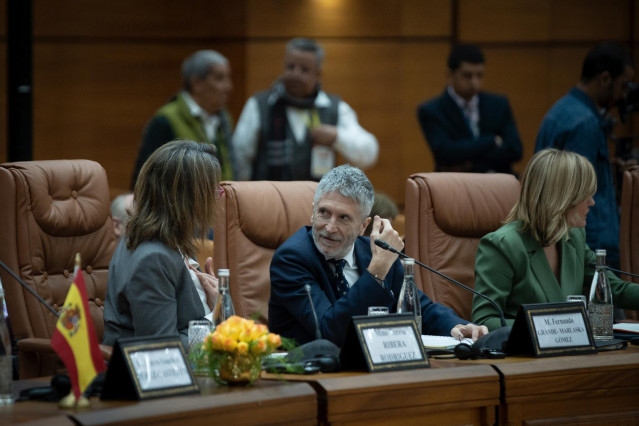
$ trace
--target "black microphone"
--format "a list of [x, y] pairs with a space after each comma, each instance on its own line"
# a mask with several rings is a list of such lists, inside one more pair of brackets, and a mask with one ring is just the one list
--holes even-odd
[[322, 336], [319, 324], [318, 317], [317, 317], [313, 301], [311, 295], [311, 288], [309, 284], [306, 284], [304, 288], [305, 288], [308, 297], [315, 323], [316, 329], [316, 339], [318, 340], [322, 339]]
[[[498, 312], [499, 314], [502, 327], [506, 327], [507, 325], [502, 309], [497, 304], [497, 303], [487, 296], [449, 277], [433, 268], [414, 259], [415, 263], [426, 269], [466, 290], [483, 298], [492, 304]], [[409, 256], [397, 250], [384, 241], [375, 238], [374, 243], [378, 246], [385, 250], [393, 252], [403, 258], [410, 258]]]
[[311, 295], [311, 286], [306, 283], [304, 287], [308, 296], [315, 323], [315, 327], [316, 339], [307, 343], [301, 345], [292, 350], [284, 357], [282, 365], [286, 370], [286, 366], [302, 366], [304, 374], [311, 374], [318, 371], [326, 372], [338, 372], [340, 368], [339, 358], [340, 348], [332, 342], [322, 338], [322, 336], [316, 311]]
[[22, 280], [10, 269], [3, 263], [5, 262], [0, 261], [0, 266], [6, 271], [29, 292], [43, 305], [47, 308], [59, 319], [59, 313], [52, 307], [39, 295]]
[[[606, 269], [620, 274], [634, 277], [639, 278], [639, 275], [624, 271], [616, 269], [606, 265], [602, 266]], [[596, 267], [596, 263], [590, 261], [589, 266], [594, 267]]]

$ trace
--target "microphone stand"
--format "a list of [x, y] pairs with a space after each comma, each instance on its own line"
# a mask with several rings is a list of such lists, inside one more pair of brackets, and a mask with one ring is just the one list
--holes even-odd
[[0, 266], [6, 271], [25, 289], [29, 292], [43, 305], [47, 308], [59, 319], [59, 313], [52, 307], [39, 295], [30, 287], [13, 272], [4, 262], [0, 261]]
[[[491, 303], [494, 308], [498, 311], [502, 328], [507, 326], [502, 309], [497, 304], [497, 303], [487, 296], [461, 283], [429, 266], [414, 259], [415, 263], [422, 267], [439, 276], [474, 294], [479, 296]], [[397, 250], [384, 241], [375, 238], [374, 243], [383, 249], [396, 254], [403, 258], [409, 258], [411, 257]]]

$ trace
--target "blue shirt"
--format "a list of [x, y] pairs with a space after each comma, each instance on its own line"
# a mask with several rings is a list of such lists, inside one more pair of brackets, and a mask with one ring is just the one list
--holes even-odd
[[592, 250], [607, 249], [607, 263], [614, 268], [619, 266], [619, 219], [615, 195], [615, 189], [610, 164], [607, 141], [608, 127], [606, 120], [590, 97], [579, 88], [572, 88], [567, 94], [556, 102], [547, 113], [543, 120], [536, 139], [535, 152], [550, 147], [576, 152], [586, 157], [594, 166], [597, 178], [597, 191], [594, 197], [595, 205], [591, 207], [587, 218], [586, 233], [587, 244]]

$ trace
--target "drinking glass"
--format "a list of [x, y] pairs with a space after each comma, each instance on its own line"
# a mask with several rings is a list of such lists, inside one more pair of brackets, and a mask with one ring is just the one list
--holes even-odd
[[368, 308], [368, 315], [371, 316], [381, 315], [385, 315], [389, 314], [389, 308], [385, 306], [371, 306], [369, 307]]
[[566, 298], [566, 302], [579, 302], [583, 303], [587, 313], [587, 304], [586, 297], [583, 295], [568, 295]]
[[188, 352], [190, 353], [201, 348], [201, 346], [205, 338], [211, 331], [211, 323], [206, 320], [193, 320], [189, 322], [188, 329]]

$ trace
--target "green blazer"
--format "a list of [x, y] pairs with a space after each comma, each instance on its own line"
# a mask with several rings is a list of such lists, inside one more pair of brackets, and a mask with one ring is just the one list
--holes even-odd
[[[558, 282], [549, 265], [542, 246], [527, 232], [520, 232], [520, 222], [512, 222], [485, 236], [480, 241], [475, 262], [475, 289], [491, 298], [502, 308], [508, 325], [512, 325], [521, 304], [553, 302], [563, 302], [569, 294], [583, 294], [588, 296], [594, 271], [595, 255], [585, 244], [585, 230], [581, 228], [571, 228], [569, 235], [560, 242], [560, 282]], [[616, 306], [628, 309], [639, 309], [639, 285], [623, 281], [610, 272], [607, 273], [612, 289], [613, 299]], [[482, 324], [493, 330], [501, 326], [499, 315], [492, 305], [481, 297], [473, 296], [472, 322]]]

